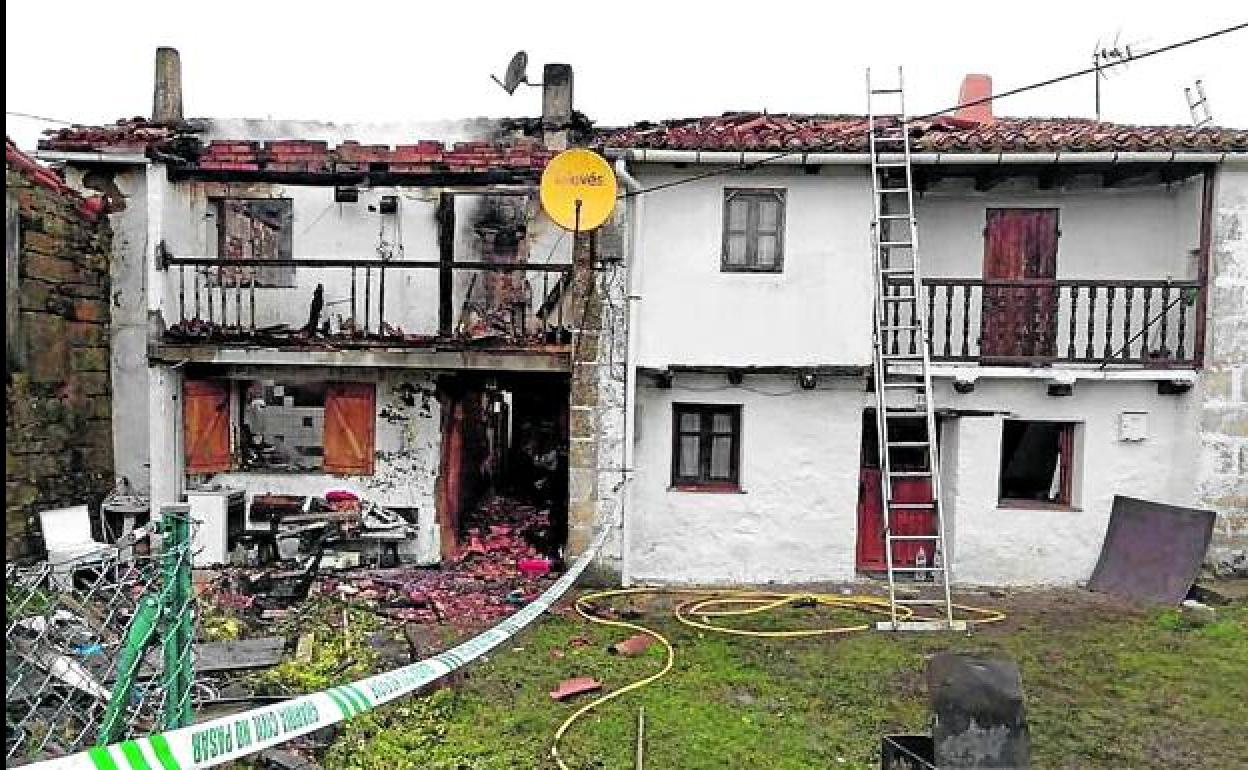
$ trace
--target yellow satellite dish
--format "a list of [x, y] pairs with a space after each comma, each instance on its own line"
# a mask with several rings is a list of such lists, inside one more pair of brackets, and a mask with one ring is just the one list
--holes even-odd
[[567, 230], [585, 232], [601, 226], [611, 214], [615, 206], [617, 187], [615, 176], [609, 164], [600, 155], [585, 149], [572, 149], [560, 153], [549, 162], [542, 175], [540, 186], [540, 199], [544, 210], [555, 223]]

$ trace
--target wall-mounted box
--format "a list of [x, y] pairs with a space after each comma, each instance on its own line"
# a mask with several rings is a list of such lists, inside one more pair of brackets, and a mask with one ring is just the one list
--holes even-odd
[[1141, 412], [1125, 411], [1120, 414], [1119, 423], [1119, 441], [1145, 441], [1148, 437], [1148, 412]]

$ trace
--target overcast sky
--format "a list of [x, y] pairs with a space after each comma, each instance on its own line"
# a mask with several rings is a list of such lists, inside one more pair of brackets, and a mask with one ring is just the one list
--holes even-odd
[[[1248, 5], [1240, 0], [1176, 3], [1147, 0], [1128, 2], [907, 2], [689, 2], [638, 0], [623, 2], [345, 2], [341, 3], [215, 0], [209, 3], [9, 0], [6, 4], [6, 110], [90, 124], [150, 113], [154, 48], [168, 44], [182, 51], [186, 116], [299, 118], [344, 121], [424, 120], [540, 113], [540, 90], [522, 88], [510, 97], [490, 80], [519, 48], [529, 52], [531, 80], [539, 81], [543, 62], [569, 62], [575, 71], [575, 106], [601, 125], [744, 110], [840, 113], [865, 111], [864, 67], [904, 67], [913, 114], [952, 105], [963, 73], [989, 72], [998, 92], [1088, 66], [1097, 41], [1155, 47], [1248, 20]], [[1203, 78], [1216, 123], [1248, 128], [1248, 30], [1133, 63], [1103, 83], [1103, 117], [1120, 123], [1183, 124], [1190, 122], [1183, 87]], [[999, 101], [996, 114], [1094, 116], [1093, 80], [1089, 77]], [[48, 124], [7, 114], [5, 131], [26, 148]]]

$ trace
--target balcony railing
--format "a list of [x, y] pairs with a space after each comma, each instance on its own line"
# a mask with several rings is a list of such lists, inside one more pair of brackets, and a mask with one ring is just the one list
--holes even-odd
[[571, 334], [565, 326], [563, 293], [572, 277], [571, 263], [388, 260], [314, 257], [283, 260], [246, 258], [166, 257], [166, 341], [175, 343], [258, 344], [269, 346], [324, 344], [358, 347], [377, 346], [392, 347], [458, 343], [516, 347], [566, 344]]
[[[1126, 365], [1162, 368], [1189, 367], [1199, 364], [1203, 289], [1198, 281], [1180, 280], [1078, 279], [1007, 281], [987, 281], [975, 278], [925, 278], [919, 306], [926, 313], [933, 360], [975, 362], [987, 365], [1044, 365], [1055, 363]], [[893, 350], [915, 350], [917, 341], [896, 330], [884, 342]], [[908, 303], [889, 303], [890, 325], [897, 326], [907, 323]]]

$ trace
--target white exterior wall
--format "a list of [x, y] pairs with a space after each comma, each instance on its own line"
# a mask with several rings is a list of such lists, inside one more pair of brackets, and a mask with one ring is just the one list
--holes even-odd
[[1194, 252], [1199, 246], [1201, 179], [1198, 175], [1168, 188], [1157, 185], [1118, 188], [1074, 187], [1061, 191], [1036, 190], [1024, 177], [1016, 187], [1007, 183], [985, 194], [973, 191], [971, 179], [945, 182], [915, 200], [924, 277], [982, 277], [987, 208], [1059, 208], [1058, 279], [1128, 278], [1135, 279], [1196, 279], [1198, 266]]
[[[944, 490], [951, 561], [955, 580], [962, 583], [999, 585], [1072, 584], [1089, 579], [1099, 554], [1115, 494], [1186, 506], [1196, 503], [1195, 479], [1199, 452], [1199, 398], [1192, 394], [1158, 395], [1155, 383], [1079, 381], [1070, 397], [1047, 396], [1045, 380], [980, 380], [972, 394], [955, 394], [946, 380], [936, 383], [937, 408], [998, 411], [994, 416], [959, 417], [947, 422], [942, 437], [942, 479], [953, 487]], [[998, 501], [1002, 424], [1008, 418], [1076, 422], [1073, 468], [1073, 510], [1000, 507]], [[1148, 434], [1144, 441], [1119, 440], [1119, 417], [1123, 411], [1147, 412]]]
[[[817, 390], [801, 390], [793, 377], [748, 376], [742, 386], [729, 386], [722, 376], [678, 374], [671, 390], [657, 389], [642, 379], [638, 394], [635, 465], [637, 472], [630, 494], [629, 518], [625, 528], [628, 576], [637, 581], [653, 580], [694, 583], [728, 583], [795, 582], [853, 578], [862, 414], [868, 395], [860, 378], [821, 381]], [[672, 454], [672, 403], [741, 404], [740, 494], [670, 490]]]
[[[375, 467], [373, 476], [340, 476], [323, 473], [289, 473], [233, 472], [212, 475], [207, 482], [246, 490], [249, 502], [256, 495], [270, 494], [320, 496], [330, 489], [349, 489], [365, 499], [387, 506], [418, 509], [418, 535], [399, 545], [402, 558], [422, 564], [437, 564], [440, 558], [440, 542], [435, 509], [435, 488], [441, 454], [441, 409], [435, 394], [432, 374], [422, 371], [388, 370], [377, 374], [352, 373], [340, 379], [376, 382]], [[404, 394], [411, 394], [413, 403], [406, 404]], [[264, 376], [275, 376], [274, 370], [266, 369]]]
[[[869, 248], [871, 205], [866, 168], [825, 167], [815, 176], [796, 169], [779, 169], [724, 175], [648, 194], [639, 248], [644, 265], [641, 303], [642, 329], [637, 364], [650, 367], [674, 365], [865, 365], [870, 363], [871, 286]], [[765, 187], [786, 189], [783, 271], [779, 273], [722, 273], [723, 190], [727, 187]], [[647, 187], [690, 176], [691, 169], [636, 168], [637, 180]]]

